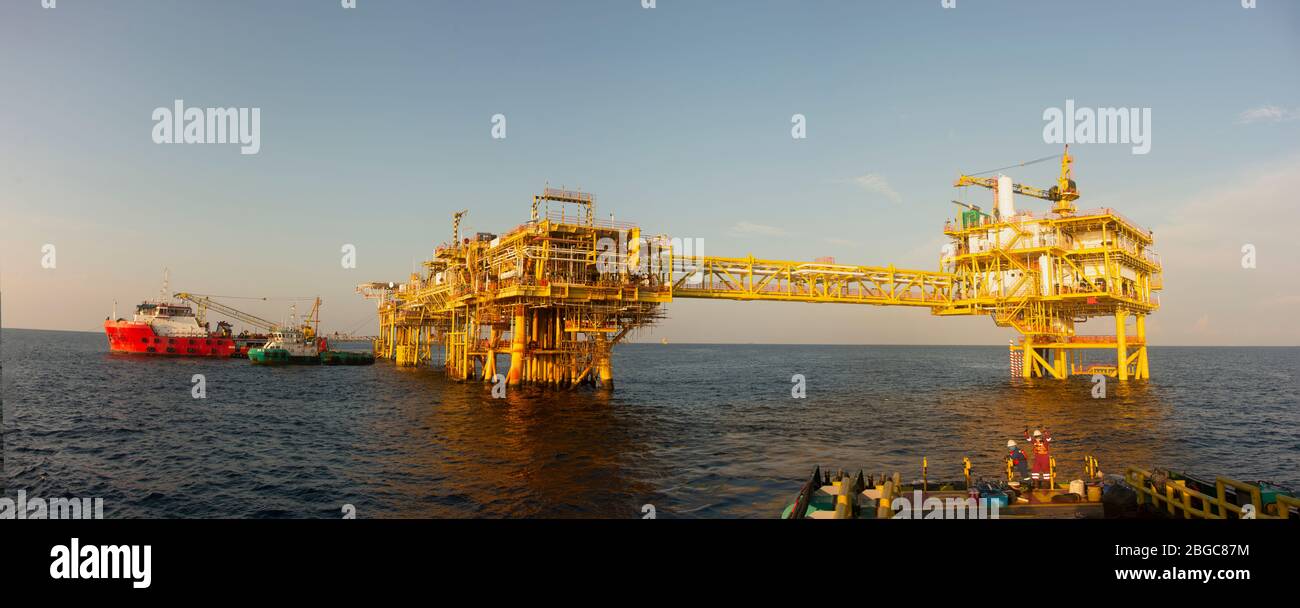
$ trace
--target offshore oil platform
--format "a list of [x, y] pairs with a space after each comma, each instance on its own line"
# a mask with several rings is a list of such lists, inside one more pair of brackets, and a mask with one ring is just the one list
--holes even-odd
[[[949, 240], [934, 271], [840, 264], [828, 257], [809, 262], [704, 256], [685, 242], [662, 235], [647, 236], [634, 224], [596, 219], [594, 194], [550, 188], [533, 197], [530, 220], [500, 235], [485, 233], [462, 237], [459, 228], [466, 210], [453, 214], [452, 238], [403, 283], [364, 283], [356, 291], [377, 301], [380, 331], [374, 343], [375, 356], [406, 367], [433, 363], [438, 354], [450, 378], [571, 387], [587, 384], [613, 388], [612, 348], [631, 333], [663, 317], [662, 307], [676, 298], [696, 298], [927, 307], [936, 316], [990, 315], [998, 326], [1014, 328], [1021, 336], [1010, 344], [1009, 357], [1013, 375], [1024, 378], [1103, 374], [1123, 380], [1149, 378], [1145, 318], [1158, 308], [1163, 274], [1151, 232], [1109, 208], [1078, 210], [1073, 202], [1079, 198], [1067, 145], [1064, 153], [1017, 166], [1061, 158], [1058, 184], [1046, 190], [1015, 183], [1007, 176], [960, 175], [954, 187], [979, 186], [993, 191], [992, 209], [953, 200], [962, 208], [942, 229]], [[1092, 317], [1113, 317], [1114, 335], [1081, 335], [1075, 329]], [[1016, 194], [1053, 202], [1049, 212], [1016, 210]], [[1087, 352], [1114, 353], [1114, 361], [1089, 362]], [[509, 355], [508, 375], [498, 377], [498, 356]]]

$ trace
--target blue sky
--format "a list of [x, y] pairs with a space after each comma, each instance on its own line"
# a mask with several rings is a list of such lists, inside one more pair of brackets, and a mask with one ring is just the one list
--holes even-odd
[[[157, 292], [162, 266], [171, 267], [174, 288], [206, 293], [260, 296], [323, 295], [325, 325], [346, 330], [369, 317], [373, 306], [351, 292], [360, 281], [399, 280], [450, 234], [450, 212], [469, 207], [468, 230], [502, 231], [526, 219], [531, 196], [547, 182], [596, 192], [598, 214], [638, 222], [650, 232], [704, 238], [706, 254], [802, 259], [831, 255], [844, 262], [935, 268], [955, 176], [1060, 152], [1041, 138], [1045, 107], [1150, 107], [1153, 115], [1151, 153], [1134, 156], [1127, 145], [1096, 144], [1073, 147], [1083, 207], [1112, 206], [1155, 231], [1166, 266], [1165, 306], [1152, 318], [1152, 342], [1174, 344], [1298, 344], [1299, 264], [1288, 224], [1300, 220], [1292, 188], [1300, 183], [1300, 3], [1264, 0], [1247, 10], [1238, 1], [1056, 2], [958, 0], [953, 10], [934, 0], [855, 2], [660, 1], [648, 11], [636, 0], [585, 2], [435, 2], [362, 0], [346, 11], [335, 0], [264, 2], [57, 1], [13, 0], [0, 5], [0, 220], [4, 326], [96, 330], [115, 299], [121, 309]], [[934, 319], [924, 311], [682, 300], [650, 337], [684, 341], [906, 343], [1001, 343], [1012, 336], [986, 319]], [[150, 140], [152, 111], [178, 98], [190, 105], [261, 108], [261, 151], [245, 157], [232, 145], [157, 145]], [[1030, 184], [1050, 185], [1056, 167], [1048, 163], [1007, 172]], [[1244, 272], [1239, 265], [1241, 243], [1259, 247], [1260, 268]], [[808, 119], [808, 139], [792, 140], [790, 117], [798, 112]], [[358, 269], [341, 269], [339, 248], [357, 245]], [[490, 139], [491, 115], [507, 116], [508, 138]], [[58, 268], [42, 270], [40, 247], [57, 245]], [[251, 310], [278, 319], [284, 306], [267, 304]]]

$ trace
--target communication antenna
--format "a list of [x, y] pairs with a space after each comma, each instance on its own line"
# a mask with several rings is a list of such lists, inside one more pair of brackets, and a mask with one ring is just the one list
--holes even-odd
[[163, 281], [159, 299], [160, 303], [168, 301], [169, 285], [169, 268], [164, 267], [163, 272]]

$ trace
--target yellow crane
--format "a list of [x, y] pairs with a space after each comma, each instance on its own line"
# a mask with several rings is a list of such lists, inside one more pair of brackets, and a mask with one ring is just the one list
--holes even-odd
[[[279, 324], [245, 312], [214, 300], [213, 296], [186, 292], [177, 292], [173, 297], [193, 303], [197, 306], [196, 318], [200, 324], [204, 324], [207, 311], [212, 310], [266, 332], [276, 331], [280, 328]], [[318, 334], [320, 318], [319, 313], [322, 298], [316, 297], [310, 313], [304, 318], [301, 329], [306, 337], [310, 339]], [[255, 298], [267, 301], [270, 298]]]
[[196, 318], [200, 324], [204, 323], [206, 312], [210, 309], [264, 331], [273, 331], [278, 328], [278, 324], [244, 312], [216, 301], [207, 295], [184, 292], [177, 292], [173, 297], [196, 304], [197, 308]]
[[[1018, 194], [1055, 202], [1052, 211], [1062, 216], [1072, 215], [1075, 211], [1074, 201], [1080, 197], [1071, 170], [1072, 160], [1066, 144], [1064, 152], [1061, 156], [1060, 174], [1056, 185], [1046, 190], [1018, 183], [1012, 184], [1012, 190]], [[987, 188], [996, 192], [998, 188], [998, 179], [994, 177], [978, 177], [970, 175], [960, 175], [953, 187], [961, 187], [975, 185]], [[1053, 156], [1015, 166], [1021, 166], [1057, 157]]]
[[319, 315], [319, 311], [321, 303], [321, 299], [317, 296], [314, 300], [313, 306], [310, 312], [304, 319], [302, 327], [304, 335], [307, 339], [315, 338], [318, 333], [320, 320]]
[[468, 213], [468, 209], [464, 209], [453, 214], [453, 236], [452, 243], [454, 247], [460, 244], [460, 226], [464, 215]]

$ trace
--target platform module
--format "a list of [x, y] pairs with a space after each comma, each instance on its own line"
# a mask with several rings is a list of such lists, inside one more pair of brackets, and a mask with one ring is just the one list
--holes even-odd
[[[1122, 380], [1150, 378], [1146, 340], [1146, 317], [1159, 307], [1158, 291], [1163, 288], [1162, 269], [1151, 232], [1111, 208], [1075, 209], [1079, 193], [1072, 177], [1072, 158], [1067, 147], [1060, 157], [1060, 178], [1048, 191], [1015, 183], [1009, 177], [985, 178], [962, 175], [954, 186], [983, 186], [993, 191], [993, 208], [987, 213], [978, 206], [955, 201], [964, 208], [943, 230], [951, 240], [941, 259], [941, 270], [954, 276], [953, 302], [933, 310], [938, 315], [988, 314], [1000, 326], [1015, 328], [1021, 338], [1010, 345], [1012, 373], [1024, 377], [1065, 377], [1076, 374], [1106, 374]], [[1114, 335], [1081, 335], [1078, 326], [1094, 317], [1113, 317]], [[1055, 202], [1052, 209], [1045, 213], [1016, 210], [1014, 194]], [[1088, 362], [1085, 351], [1114, 351], [1114, 364]], [[1130, 334], [1127, 325], [1131, 316], [1134, 328]]]
[[[357, 292], [377, 301], [380, 330], [374, 354], [404, 367], [440, 362], [452, 379], [540, 384], [568, 388], [586, 384], [613, 388], [612, 347], [630, 335], [663, 317], [663, 306], [676, 298], [693, 298], [928, 307], [935, 316], [986, 315], [1021, 334], [1010, 346], [1011, 368], [1016, 376], [1065, 378], [1077, 374], [1106, 374], [1122, 380], [1149, 378], [1145, 318], [1158, 308], [1162, 272], [1151, 232], [1108, 208], [1078, 211], [1073, 202], [1078, 199], [1068, 148], [1061, 158], [1059, 184], [1044, 191], [1008, 179], [962, 175], [955, 187], [981, 186], [994, 192], [990, 211], [968, 202], [943, 228], [949, 239], [935, 271], [841, 264], [829, 259], [806, 262], [698, 255], [666, 235], [646, 235], [635, 224], [596, 219], [594, 194], [550, 188], [533, 197], [530, 220], [502, 234], [460, 235], [461, 211], [453, 215], [452, 238], [403, 283], [364, 283]], [[1113, 317], [1114, 335], [1084, 335], [1076, 332], [1091, 317]], [[1053, 201], [1050, 212], [1032, 212], [1015, 209], [1014, 194]], [[1114, 352], [1114, 362], [1089, 361], [1085, 353]], [[508, 373], [501, 374], [498, 358], [509, 355]]]
[[497, 357], [508, 353], [510, 364], [505, 378], [510, 385], [531, 383], [570, 387], [585, 383], [613, 386], [610, 349], [632, 331], [661, 317], [661, 305], [673, 299], [669, 275], [670, 252], [651, 241], [662, 254], [652, 259], [639, 260], [640, 230], [634, 225], [594, 218], [595, 197], [588, 193], [548, 188], [533, 199], [531, 220], [501, 235], [483, 233], [462, 237], [458, 228], [464, 211], [454, 214], [452, 242], [437, 248], [422, 274], [414, 273], [405, 284], [369, 283], [357, 287], [362, 294], [377, 299], [381, 332], [375, 343], [376, 354], [404, 366], [423, 365], [439, 354], [451, 378], [492, 380], [498, 374]]

